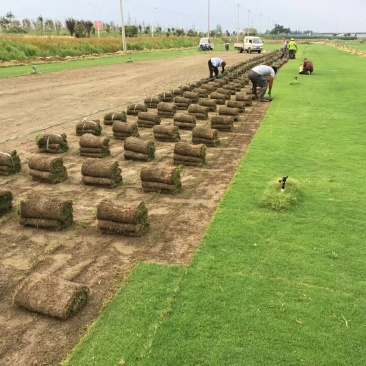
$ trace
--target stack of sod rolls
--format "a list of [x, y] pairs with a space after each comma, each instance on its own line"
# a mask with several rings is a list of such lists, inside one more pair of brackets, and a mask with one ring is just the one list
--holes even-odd
[[21, 169], [21, 162], [16, 150], [14, 150], [10, 152], [0, 152], [0, 175], [6, 176], [14, 174], [20, 171]]
[[161, 125], [157, 125], [153, 127], [153, 130], [154, 138], [159, 141], [168, 142], [176, 142], [180, 140], [179, 128], [176, 126]]
[[105, 138], [92, 135], [93, 134], [85, 134], [81, 136], [79, 143], [80, 145], [80, 156], [90, 157], [95, 158], [102, 158], [110, 155], [109, 143], [109, 139], [105, 137]]
[[189, 106], [191, 103], [190, 99], [180, 96], [175, 96], [174, 99], [174, 103], [176, 106], [178, 111], [179, 110], [187, 110]]
[[138, 201], [129, 203], [117, 204], [108, 200], [102, 200], [98, 206], [97, 210], [98, 228], [104, 233], [119, 234], [138, 237], [143, 235], [149, 229], [148, 214], [148, 210], [143, 201]]
[[186, 91], [183, 93], [183, 97], [189, 99], [192, 104], [197, 103], [198, 103], [198, 100], [200, 97], [199, 93], [191, 92], [193, 91]]
[[191, 104], [188, 109], [188, 114], [192, 116], [195, 116], [197, 120], [207, 120], [208, 118], [208, 107], [203, 106], [198, 104]]
[[184, 92], [187, 91], [191, 91], [192, 89], [191, 85], [187, 84], [185, 85], [183, 85], [179, 86], [179, 89], [181, 89], [183, 94], [181, 95], [184, 95]]
[[28, 162], [29, 173], [33, 180], [53, 184], [62, 182], [66, 180], [68, 175], [62, 158], [57, 158], [46, 156], [31, 156]]
[[200, 98], [207, 98], [209, 94], [209, 91], [207, 89], [201, 88], [194, 88], [191, 92], [198, 93]]
[[79, 122], [76, 125], [76, 135], [78, 136], [82, 136], [82, 135], [87, 133], [92, 134], [100, 137], [102, 129], [100, 124], [100, 120], [84, 120]]
[[45, 197], [40, 193], [33, 192], [26, 195], [20, 202], [19, 212], [20, 216], [20, 224], [24, 226], [34, 226], [38, 228], [45, 228], [55, 230], [61, 230], [66, 228], [72, 224], [73, 220], [73, 212], [72, 201], [66, 200], [56, 197]]
[[7, 213], [12, 210], [12, 205], [13, 195], [11, 191], [3, 189], [0, 189], [0, 216], [1, 216]]
[[154, 159], [155, 151], [155, 145], [154, 141], [150, 140], [145, 140], [140, 138], [134, 137], [127, 137], [124, 142], [124, 157], [126, 160], [147, 161]]
[[252, 97], [253, 96], [242, 93], [238, 93], [237, 95], [236, 93], [235, 100], [237, 101], [241, 101], [245, 103], [245, 106], [251, 106], [252, 104]]
[[174, 126], [176, 126], [181, 129], [185, 129], [192, 130], [196, 125], [196, 118], [194, 115], [184, 114], [181, 114], [174, 116], [173, 120]]
[[144, 99], [144, 103], [147, 108], [157, 108], [158, 105], [161, 101], [162, 100], [158, 97], [147, 97]]
[[216, 91], [217, 92], [212, 92], [210, 95], [210, 99], [215, 100], [216, 104], [223, 105], [226, 103], [226, 95], [218, 92]]
[[202, 106], [203, 106], [208, 108], [208, 112], [216, 112], [217, 106], [217, 104], [215, 100], [214, 99], [206, 98], [200, 98], [198, 102], [199, 105]]
[[176, 142], [174, 149], [174, 165], [180, 165], [180, 164], [188, 166], [203, 166], [206, 162], [206, 146], [203, 144], [193, 145], [186, 142]]
[[37, 144], [39, 152], [44, 153], [62, 153], [68, 151], [68, 146], [66, 134], [62, 133], [64, 134], [45, 134], [42, 136], [37, 138]]
[[158, 115], [161, 117], [169, 118], [173, 118], [177, 110], [177, 106], [173, 103], [161, 102], [158, 104], [157, 111]]
[[124, 111], [120, 112], [110, 112], [105, 114], [104, 117], [104, 124], [107, 125], [113, 125], [113, 122], [116, 121], [121, 121], [126, 122], [127, 118], [126, 112]]
[[173, 102], [173, 100], [174, 96], [172, 92], [163, 92], [158, 94], [159, 99], [163, 102]]
[[202, 127], [198, 126], [192, 129], [192, 143], [195, 144], [204, 144], [207, 146], [217, 146], [220, 142], [218, 135], [218, 130], [207, 127]]
[[225, 95], [225, 99], [227, 100], [231, 99], [231, 91], [223, 88], [221, 87], [222, 88], [217, 88], [216, 91], [218, 93], [223, 94]]
[[139, 136], [138, 126], [136, 122], [129, 122], [115, 121], [112, 126], [113, 136], [116, 139], [120, 140], [124, 140], [128, 137], [132, 136], [136, 137], [140, 137]]
[[228, 116], [224, 115], [226, 116], [215, 116], [211, 117], [211, 128], [216, 129], [220, 131], [232, 131], [233, 129], [234, 118], [232, 116]]
[[159, 115], [155, 113], [145, 112], [139, 112], [138, 115], [137, 123], [138, 127], [142, 127], [151, 128], [155, 126], [155, 125], [159, 125], [161, 123], [161, 119]]
[[226, 105], [227, 107], [232, 108], [237, 108], [240, 114], [245, 112], [245, 102], [241, 101], [232, 100], [228, 100]]
[[207, 83], [209, 84], [205, 84], [201, 85], [201, 89], [205, 89], [207, 90], [209, 94], [215, 91], [216, 91], [216, 90], [218, 86], [213, 83]]
[[235, 122], [239, 120], [239, 112], [238, 108], [232, 108], [225, 106], [221, 106], [219, 109], [219, 116], [232, 116]]
[[153, 192], [173, 194], [177, 193], [181, 191], [182, 187], [180, 176], [180, 167], [157, 168], [151, 168], [145, 167], [140, 170], [140, 175], [142, 186], [143, 192]]
[[137, 103], [138, 104], [129, 104], [127, 107], [127, 115], [133, 115], [137, 116], [139, 112], [147, 112], [147, 108], [145, 104], [141, 104]]
[[112, 188], [122, 184], [122, 178], [121, 173], [122, 171], [119, 167], [119, 163], [116, 161], [102, 161], [90, 158], [83, 162], [81, 169], [82, 177], [82, 181], [84, 184], [106, 186]]
[[176, 88], [172, 90], [172, 93], [174, 97], [177, 96], [182, 96], [183, 92], [181, 88]]
[[31, 311], [62, 319], [66, 319], [80, 310], [87, 301], [90, 290], [86, 285], [68, 281], [54, 275], [41, 275], [37, 273], [25, 279], [18, 288], [14, 296], [14, 302], [19, 305]]

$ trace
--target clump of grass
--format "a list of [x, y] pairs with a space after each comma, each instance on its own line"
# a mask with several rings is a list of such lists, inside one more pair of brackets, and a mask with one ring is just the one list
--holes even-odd
[[264, 193], [263, 197], [261, 201], [261, 205], [276, 211], [282, 211], [294, 208], [300, 204], [301, 200], [301, 191], [299, 185], [297, 181], [293, 179], [287, 179], [284, 191], [281, 190], [282, 185], [277, 179], [273, 179], [266, 189]]

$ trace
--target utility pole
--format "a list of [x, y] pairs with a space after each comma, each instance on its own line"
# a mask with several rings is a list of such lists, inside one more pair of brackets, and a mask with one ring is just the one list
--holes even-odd
[[238, 15], [237, 30], [237, 42], [239, 42], [239, 10], [240, 4], [237, 4], [238, 10]]
[[261, 19], [262, 15], [260, 12], [260, 23], [259, 30], [259, 34], [261, 34]]
[[127, 49], [126, 43], [125, 30], [124, 20], [123, 13], [123, 9], [122, 0], [119, 0], [120, 6], [120, 15], [121, 19], [122, 37], [122, 47], [123, 53], [125, 53]]
[[208, 32], [207, 36], [210, 37], [210, 0], [208, 0]]
[[246, 35], [250, 36], [249, 35], [250, 30], [249, 32], [250, 26], [250, 9], [248, 9], [248, 29], [247, 33], [249, 33]]

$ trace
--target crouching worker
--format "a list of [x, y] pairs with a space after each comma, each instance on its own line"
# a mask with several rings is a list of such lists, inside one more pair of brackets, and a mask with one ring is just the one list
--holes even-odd
[[217, 68], [221, 67], [222, 69], [222, 74], [224, 73], [225, 65], [226, 67], [226, 62], [219, 58], [211, 58], [208, 62], [209, 74], [209, 78], [212, 79], [214, 74], [217, 79], [219, 74], [219, 69]]
[[312, 73], [314, 69], [312, 61], [311, 61], [306, 58], [304, 58], [304, 60], [303, 64], [300, 68], [300, 70], [299, 74], [306, 74], [310, 75]]
[[[262, 102], [268, 102], [272, 100], [271, 96], [271, 92], [274, 78], [278, 68], [274, 66], [260, 65], [253, 68], [249, 71], [248, 76], [252, 83], [252, 92], [255, 96], [255, 98]], [[269, 86], [269, 90], [268, 95], [269, 93], [270, 98], [265, 98], [265, 94], [267, 89], [267, 86]], [[261, 89], [259, 96], [259, 98], [257, 94], [257, 87], [260, 87]], [[266, 78], [266, 77], [268, 77], [268, 84]]]

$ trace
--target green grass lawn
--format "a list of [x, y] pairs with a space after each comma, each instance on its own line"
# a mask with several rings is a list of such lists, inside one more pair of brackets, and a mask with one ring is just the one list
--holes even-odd
[[[366, 244], [365, 211], [366, 203], [365, 166], [366, 138], [364, 97], [366, 93], [366, 60], [333, 48], [319, 45], [300, 45], [297, 60], [291, 60], [277, 73], [272, 92], [274, 99], [262, 124], [243, 159], [211, 222], [189, 267], [167, 266], [144, 263], [140, 264], [65, 363], [69, 366], [92, 365], [205, 365], [209, 366], [318, 365], [366, 365], [366, 350], [364, 343], [366, 336]], [[278, 181], [283, 175], [288, 175], [288, 184], [295, 184], [299, 198], [294, 205], [279, 211], [263, 205], [263, 199]], [[315, 69], [313, 76], [297, 75], [303, 56], [314, 61]], [[299, 84], [291, 85], [297, 76]]]

